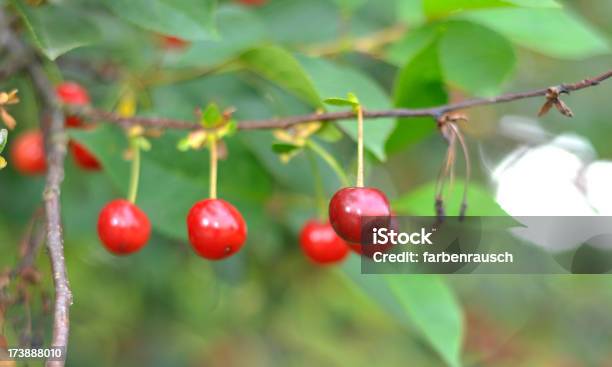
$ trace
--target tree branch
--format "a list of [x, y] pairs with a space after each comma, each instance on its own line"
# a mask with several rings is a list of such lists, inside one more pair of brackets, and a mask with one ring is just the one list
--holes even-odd
[[[43, 196], [46, 219], [46, 244], [51, 262], [55, 291], [54, 321], [52, 343], [53, 347], [67, 348], [69, 332], [69, 308], [72, 303], [72, 296], [68, 280], [64, 254], [63, 237], [61, 221], [60, 187], [64, 177], [64, 160], [66, 153], [66, 143], [67, 139], [64, 129], [64, 114], [53, 85], [47, 77], [39, 60], [32, 58], [26, 66], [28, 72], [44, 106], [42, 115], [49, 118], [40, 118], [44, 137], [47, 162], [46, 184]], [[28, 55], [33, 54], [28, 46], [23, 43], [10, 27], [6, 13], [0, 7], [0, 30], [4, 35], [7, 48], [17, 55]], [[64, 361], [47, 361], [47, 367], [64, 367]]]
[[[60, 187], [64, 177], [64, 160], [66, 153], [66, 143], [67, 139], [64, 129], [64, 115], [59, 101], [56, 96], [55, 89], [48, 79], [40, 64], [36, 62], [28, 65], [28, 70], [35, 86], [45, 104], [44, 115], [50, 118], [42, 124], [46, 150], [47, 164], [46, 184], [43, 196], [47, 222], [47, 247], [51, 261], [55, 291], [54, 324], [53, 331], [52, 346], [66, 349], [68, 344], [69, 328], [69, 308], [72, 303], [72, 296], [68, 280], [64, 254], [64, 248], [61, 218]], [[64, 361], [47, 361], [47, 367], [64, 367]]]
[[[363, 110], [364, 119], [372, 119], [388, 117], [420, 117], [427, 116], [437, 119], [447, 113], [479, 106], [503, 103], [536, 97], [546, 96], [550, 88], [543, 88], [530, 91], [506, 94], [490, 98], [471, 99], [456, 103], [427, 108], [415, 109], [393, 109], [373, 111]], [[89, 107], [66, 106], [69, 113], [79, 115], [90, 120], [101, 121], [118, 124], [127, 127], [133, 125], [141, 125], [145, 127], [154, 127], [159, 128], [196, 130], [202, 127], [192, 121], [181, 120], [159, 117], [144, 117], [140, 116], [125, 117], [118, 114]], [[259, 120], [243, 120], [238, 123], [238, 129], [244, 130], [288, 128], [297, 124], [315, 121], [320, 121], [324, 122], [355, 118], [355, 111], [348, 111], [317, 113]], [[574, 83], [561, 85], [554, 87], [562, 93], [567, 93], [595, 86], [612, 77], [612, 69], [603, 74]]]

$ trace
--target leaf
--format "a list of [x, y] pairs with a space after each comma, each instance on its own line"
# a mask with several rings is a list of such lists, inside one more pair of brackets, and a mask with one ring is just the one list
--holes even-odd
[[[393, 209], [399, 214], [427, 216], [435, 216], [434, 204], [436, 185], [435, 181], [416, 188], [395, 200], [392, 205]], [[506, 217], [507, 215], [503, 209], [498, 205], [490, 191], [478, 183], [473, 182], [469, 184], [468, 193], [468, 202], [467, 215], [472, 216], [493, 216]], [[444, 198], [444, 202], [447, 215], [458, 215], [462, 198], [464, 181], [456, 180], [451, 188], [447, 186]]]
[[214, 25], [214, 10], [216, 5], [214, 0], [109, 0], [104, 2], [117, 16], [140, 27], [166, 35], [174, 36], [193, 41], [210, 39], [216, 36]]
[[[396, 107], [416, 108], [421, 107], [428, 107], [447, 103], [448, 97], [444, 85], [438, 49], [438, 43], [435, 37], [431, 42], [412, 58], [405, 65], [399, 73], [395, 85], [395, 94], [394, 98]], [[435, 121], [428, 117], [420, 118], [398, 119], [396, 127], [386, 145], [386, 152], [393, 153], [403, 149], [435, 131]]]
[[321, 128], [317, 131], [316, 135], [323, 140], [331, 143], [339, 141], [342, 137], [342, 132], [338, 130], [338, 129], [333, 123], [329, 122], [323, 124]]
[[459, 366], [460, 351], [464, 326], [461, 309], [454, 296], [442, 277], [434, 275], [383, 275], [375, 276], [361, 274], [361, 261], [369, 261], [355, 257], [350, 257], [342, 265], [342, 271], [358, 288], [376, 302], [400, 324], [410, 328], [415, 325], [422, 334], [427, 342], [439, 353], [449, 366]]
[[386, 60], [399, 67], [405, 66], [407, 62], [415, 57], [419, 53], [434, 41], [438, 34], [445, 30], [439, 28], [439, 24], [435, 23], [421, 27], [409, 32], [400, 40], [391, 45], [387, 51]]
[[442, 277], [433, 275], [413, 275], [409, 277], [403, 276], [389, 276], [385, 278], [390, 288], [412, 321], [421, 332], [429, 343], [441, 356], [448, 366], [455, 367], [461, 366], [460, 358], [464, 325], [461, 307]]
[[95, 24], [88, 18], [86, 13], [82, 12], [75, 8], [66, 6], [46, 5], [33, 8], [28, 6], [23, 5], [22, 0], [12, 0], [12, 3], [18, 11], [24, 22], [34, 43], [49, 59], [54, 60], [61, 55], [73, 49], [92, 44], [98, 41], [102, 34]]
[[281, 86], [285, 89], [309, 104], [315, 107], [322, 107], [322, 103], [318, 93], [308, 75], [297, 60], [286, 50], [277, 46], [265, 46], [252, 49], [244, 53], [240, 58], [247, 68], [267, 79]]
[[202, 125], [205, 127], [213, 127], [217, 125], [221, 120], [222, 116], [220, 111], [216, 103], [210, 103], [206, 108], [202, 114]]
[[359, 105], [359, 103], [345, 98], [335, 97], [331, 98], [328, 98], [323, 101], [326, 105], [327, 104], [335, 106], [342, 106], [355, 107]]
[[[346, 66], [340, 66], [326, 60], [302, 57], [300, 61], [312, 79], [320, 95], [346, 95], [351, 91], [359, 91], [359, 99], [364, 109], [385, 109], [390, 107], [389, 98], [379, 86], [368, 77]], [[384, 144], [394, 127], [394, 120], [389, 118], [381, 118], [374, 121], [365, 121], [364, 126], [364, 146], [380, 160], [385, 160]], [[353, 140], [357, 140], [357, 125], [354, 119], [337, 122], [338, 126], [350, 136]]]
[[454, 13], [469, 10], [505, 7], [514, 7], [559, 8], [560, 6], [556, 1], [552, 0], [423, 0], [423, 8], [426, 15], [431, 18], [438, 18], [450, 15]]
[[511, 74], [515, 65], [515, 56], [512, 46], [506, 38], [487, 28], [470, 22], [448, 22], [446, 26], [446, 31], [440, 40], [440, 62], [443, 73], [448, 81], [474, 94], [481, 96], [491, 96], [499, 93], [502, 84]]
[[171, 53], [167, 55], [166, 65], [179, 68], [184, 67], [210, 67], [221, 64], [238, 56], [246, 50], [255, 46], [260, 43], [266, 38], [266, 34], [264, 26], [260, 20], [251, 12], [240, 7], [230, 6], [220, 6], [216, 13], [216, 21], [219, 35], [218, 39], [193, 42], [189, 48], [179, 53]]
[[504, 35], [520, 45], [553, 57], [568, 59], [581, 59], [603, 54], [608, 54], [610, 50], [609, 43], [603, 35], [569, 10], [559, 9], [493, 9], [461, 14], [461, 17], [486, 26]]
[[0, 129], [0, 153], [2, 153], [5, 147], [8, 140], [8, 131], [5, 129]]
[[272, 149], [275, 153], [280, 154], [292, 153], [293, 152], [297, 150], [301, 149], [301, 147], [296, 145], [284, 143], [276, 143], [272, 144]]

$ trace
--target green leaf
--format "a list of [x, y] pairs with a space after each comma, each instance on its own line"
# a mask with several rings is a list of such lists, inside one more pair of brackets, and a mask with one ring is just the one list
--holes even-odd
[[439, 28], [439, 24], [435, 23], [421, 27], [409, 32], [400, 40], [391, 45], [387, 51], [386, 60], [399, 67], [405, 66], [408, 61], [412, 59], [435, 40], [439, 33], [443, 32], [445, 30]]
[[296, 145], [284, 143], [276, 143], [272, 144], [272, 149], [275, 153], [280, 154], [284, 154], [293, 152], [297, 150], [301, 149], [301, 147]]
[[[300, 61], [312, 79], [320, 95], [346, 95], [351, 91], [359, 91], [359, 99], [364, 109], [384, 109], [390, 107], [388, 96], [377, 84], [368, 77], [347, 66], [340, 66], [326, 60], [302, 57]], [[372, 122], [365, 121], [364, 126], [364, 146], [380, 160], [385, 160], [384, 144], [394, 127], [394, 120], [389, 118], [382, 118]], [[355, 120], [338, 121], [338, 126], [353, 139], [357, 140], [357, 125]]]
[[454, 13], [469, 10], [493, 8], [506, 7], [525, 7], [548, 8], [559, 8], [560, 6], [556, 1], [552, 0], [422, 0], [425, 13], [429, 18], [438, 18], [450, 15]]
[[176, 36], [188, 40], [204, 40], [214, 38], [216, 34], [214, 28], [214, 10], [216, 5], [214, 0], [109, 0], [104, 3], [118, 16], [140, 27], [166, 35]]
[[264, 46], [247, 51], [239, 58], [247, 68], [267, 79], [271, 80], [309, 104], [315, 107], [322, 107], [321, 99], [311, 80], [308, 75], [297, 60], [287, 51], [281, 47], [273, 46]]
[[364, 293], [374, 300], [395, 320], [400, 324], [412, 329], [414, 324], [421, 333], [425, 339], [440, 355], [447, 364], [452, 367], [460, 366], [460, 352], [464, 327], [461, 308], [450, 289], [442, 277], [435, 275], [383, 275], [375, 276], [361, 274], [361, 261], [370, 261], [356, 257], [350, 257], [342, 265], [342, 273], [349, 279]]
[[178, 53], [169, 53], [165, 62], [166, 65], [179, 68], [184, 67], [211, 67], [221, 64], [238, 56], [245, 51], [255, 46], [260, 43], [266, 38], [266, 34], [264, 26], [260, 20], [251, 12], [240, 7], [232, 6], [221, 6], [216, 13], [216, 19], [219, 35], [219, 39], [193, 42], [189, 48]]
[[205, 127], [215, 127], [221, 121], [222, 115], [216, 103], [210, 103], [206, 108], [202, 114], [202, 125]]
[[553, 57], [568, 59], [580, 59], [603, 54], [608, 54], [610, 50], [609, 43], [603, 35], [570, 11], [562, 9], [493, 9], [461, 14], [461, 17], [486, 26], [504, 35], [520, 45]]
[[[437, 39], [435, 37], [430, 43], [405, 64], [399, 74], [395, 84], [395, 106], [410, 108], [428, 107], [447, 103], [448, 97], [444, 85], [440, 62]], [[420, 118], [398, 119], [396, 127], [386, 145], [387, 152], [391, 153], [399, 151], [412, 144], [435, 131], [435, 121], [428, 117]]]
[[19, 0], [12, 0], [13, 4], [18, 11], [24, 22], [34, 43], [49, 59], [53, 60], [65, 53], [76, 48], [92, 44], [98, 41], [101, 36], [100, 30], [96, 27], [95, 23], [88, 19], [87, 14], [72, 7], [51, 5], [47, 5], [33, 8], [25, 5]]
[[[393, 202], [392, 207], [399, 214], [427, 216], [435, 216], [435, 212], [434, 205], [436, 185], [435, 181], [418, 187], [402, 196]], [[467, 215], [472, 216], [498, 216], [503, 217], [507, 216], [504, 210], [498, 205], [490, 191], [478, 183], [473, 182], [469, 184], [468, 193], [468, 200]], [[462, 199], [464, 182], [460, 180], [456, 180], [452, 187], [447, 187], [444, 197], [444, 203], [447, 215], [458, 215]]]
[[491, 96], [499, 93], [502, 84], [511, 74], [515, 65], [515, 56], [512, 46], [506, 38], [487, 28], [470, 22], [448, 22], [446, 26], [446, 31], [439, 41], [440, 62], [445, 76], [447, 80], [472, 93], [481, 96]]
[[413, 275], [409, 277], [403, 276], [386, 276], [390, 288], [411, 319], [429, 343], [441, 356], [448, 366], [455, 367], [461, 366], [460, 358], [464, 325], [461, 307], [442, 277], [433, 275]]
[[[427, 20], [424, 13], [422, 0], [405, 0], [403, 1], [398, 1], [397, 4], [398, 17], [402, 20], [413, 26], [422, 24]], [[413, 32], [408, 32], [409, 34]]]
[[342, 137], [342, 132], [332, 123], [328, 122], [323, 124], [321, 128], [316, 132], [316, 136], [320, 137], [322, 140], [333, 143], [339, 141]]
[[5, 147], [8, 140], [8, 131], [5, 129], [0, 129], [0, 153], [2, 153]]
[[352, 93], [349, 93], [347, 97], [348, 98], [334, 97], [325, 99], [323, 102], [330, 105], [339, 106], [345, 106], [354, 107], [352, 108], [359, 106], [359, 101], [356, 96]]

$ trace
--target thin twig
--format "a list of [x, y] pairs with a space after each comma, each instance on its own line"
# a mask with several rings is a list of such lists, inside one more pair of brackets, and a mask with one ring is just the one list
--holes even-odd
[[[543, 96], [548, 93], [549, 87], [530, 91], [506, 94], [490, 98], [471, 99], [456, 103], [427, 108], [415, 109], [394, 109], [371, 111], [363, 109], [363, 118], [368, 119], [373, 119], [389, 117], [430, 117], [437, 118], [449, 112], [481, 106], [502, 103]], [[158, 117], [145, 117], [141, 116], [123, 117], [118, 114], [89, 107], [72, 107], [67, 107], [70, 114], [76, 114], [91, 120], [118, 124], [123, 126], [140, 125], [147, 127], [152, 127], [172, 129], [186, 129], [190, 130], [201, 129], [200, 125], [192, 121], [180, 120]], [[243, 130], [268, 129], [288, 128], [297, 124], [315, 121], [325, 122], [355, 118], [356, 114], [353, 110], [346, 111], [317, 113], [259, 120], [244, 120], [238, 123], [238, 129]], [[595, 86], [612, 77], [612, 69], [603, 74], [574, 83], [555, 86], [560, 90], [567, 93]]]
[[[64, 255], [64, 248], [61, 218], [60, 187], [64, 177], [64, 160], [66, 153], [66, 143], [67, 139], [64, 129], [64, 115], [53, 87], [39, 63], [33, 63], [28, 68], [31, 78], [45, 105], [44, 113], [51, 117], [49, 122], [43, 125], [43, 132], [45, 139], [47, 162], [46, 186], [43, 196], [47, 222], [47, 248], [49, 253], [55, 288], [55, 297], [54, 320], [52, 343], [53, 347], [67, 348], [69, 332], [69, 308], [72, 303], [72, 295], [69, 285]], [[47, 367], [64, 367], [64, 361], [47, 361]]]

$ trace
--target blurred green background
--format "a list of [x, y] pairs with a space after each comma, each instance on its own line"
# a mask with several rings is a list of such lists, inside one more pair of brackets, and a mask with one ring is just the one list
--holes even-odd
[[[612, 366], [612, 280], [606, 276], [465, 275], [461, 276], [360, 275], [360, 258], [354, 253], [342, 265], [327, 267], [314, 266], [301, 252], [296, 235], [305, 221], [316, 215], [313, 174], [303, 153], [284, 164], [270, 147], [275, 140], [270, 131], [244, 131], [226, 139], [229, 156], [219, 164], [219, 195], [239, 208], [249, 225], [249, 240], [239, 255], [217, 263], [198, 258], [186, 242], [185, 216], [191, 205], [208, 194], [208, 154], [205, 150], [180, 153], [175, 145], [187, 133], [167, 130], [144, 155], [138, 203], [154, 223], [154, 235], [143, 251], [128, 257], [113, 257], [99, 244], [96, 234], [97, 213], [107, 201], [126, 195], [129, 165], [121, 156], [128, 143], [119, 127], [101, 124], [93, 131], [73, 131], [70, 135], [96, 154], [105, 168], [99, 173], [82, 172], [68, 155], [62, 196], [66, 259], [74, 297], [68, 366], [365, 366], [374, 365], [447, 366]], [[548, 0], [270, 0], [258, 7], [230, 1], [194, 0], [110, 1], [66, 0], [44, 2], [0, 1], [16, 18], [21, 34], [47, 57], [47, 69], [54, 81], [75, 80], [87, 87], [96, 107], [112, 111], [126, 89], [137, 92], [138, 114], [195, 120], [194, 110], [211, 102], [236, 109], [237, 120], [301, 114], [322, 107], [321, 99], [356, 93], [367, 109], [432, 106], [458, 100], [572, 82], [609, 70], [612, 60], [610, 53], [612, 2], [591, 0], [560, 1]], [[434, 214], [432, 186], [447, 148], [429, 118], [408, 121], [388, 119], [366, 122], [367, 184], [384, 189], [398, 213]], [[19, 245], [33, 212], [40, 206], [44, 179], [21, 176], [12, 169], [7, 151], [8, 167], [0, 172], [0, 269], [16, 265]], [[463, 127], [475, 160], [477, 201], [469, 203], [471, 214], [489, 214], [495, 207], [489, 178], [477, 155], [478, 144], [494, 145], [500, 152], [509, 144], [495, 129], [501, 117], [508, 114], [534, 117], [544, 100], [536, 99], [469, 110], [470, 122]], [[606, 84], [565, 97], [576, 116], [570, 120], [553, 111], [540, 120], [547, 130], [557, 133], [572, 131], [589, 138], [601, 159], [612, 159], [610, 85]], [[44, 280], [31, 288], [31, 310], [19, 304], [7, 311], [4, 330], [9, 346], [50, 340], [50, 317], [39, 295], [53, 291], [44, 249], [36, 260]], [[39, 103], [27, 76], [19, 75], [0, 82], [0, 91], [18, 88], [22, 103], [9, 109], [19, 124], [10, 137], [39, 125]], [[313, 138], [326, 147], [355, 179], [355, 122], [345, 121], [337, 124], [343, 135], [318, 133]], [[334, 174], [321, 159], [319, 163], [328, 197], [341, 186]], [[190, 41], [184, 48], [169, 50], [160, 46], [159, 34], [171, 34]], [[22, 333], [29, 314], [32, 319], [32, 336]]]

